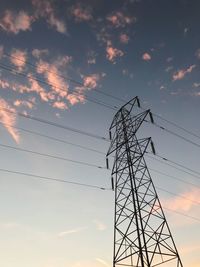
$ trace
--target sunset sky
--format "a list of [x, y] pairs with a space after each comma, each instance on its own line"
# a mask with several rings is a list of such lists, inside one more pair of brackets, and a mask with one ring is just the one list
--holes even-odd
[[[146, 123], [141, 134], [145, 137], [151, 136], [158, 154], [181, 165], [173, 165], [179, 170], [147, 156], [147, 162], [184, 267], [200, 267], [200, 163], [200, 125], [199, 121], [200, 109], [200, 1], [196, 0], [72, 0], [0, 0], [0, 153], [1, 157], [0, 168], [0, 267], [112, 267], [113, 245], [114, 194], [110, 189], [110, 170], [105, 169], [105, 155], [110, 144], [103, 138], [108, 138], [108, 130], [117, 108], [135, 96], [139, 96], [142, 107], [153, 112], [155, 122], [169, 131], [163, 130]], [[12, 172], [19, 172], [106, 188], [106, 190], [42, 179]], [[156, 116], [156, 114], [186, 129], [188, 133]], [[37, 120], [49, 121], [63, 127], [58, 127]], [[189, 169], [182, 169], [182, 165]], [[40, 154], [49, 154], [49, 157]]]

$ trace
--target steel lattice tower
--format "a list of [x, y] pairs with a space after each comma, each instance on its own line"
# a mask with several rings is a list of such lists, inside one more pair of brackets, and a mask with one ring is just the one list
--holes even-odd
[[138, 96], [130, 101], [119, 109], [114, 118], [110, 128], [110, 134], [111, 144], [107, 156], [113, 153], [115, 154], [112, 172], [112, 185], [115, 192], [115, 207], [114, 230], [114, 246], [113, 267], [120, 266], [145, 267], [151, 267], [159, 265], [163, 267], [183, 267], [166, 219], [153, 183], [144, 158], [145, 153], [149, 144], [151, 144], [152, 150], [155, 153], [154, 147], [151, 138], [137, 139], [136, 133], [144, 121], [149, 117], [152, 123], [153, 119], [150, 110], [145, 111], [136, 115], [132, 115], [134, 105], [140, 106]]

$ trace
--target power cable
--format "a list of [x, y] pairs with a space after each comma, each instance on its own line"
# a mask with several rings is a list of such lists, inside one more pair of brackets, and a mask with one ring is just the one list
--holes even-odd
[[67, 130], [91, 137], [102, 140], [106, 141], [110, 141], [105, 137], [104, 137], [88, 132], [74, 128], [64, 125], [63, 125], [53, 122], [40, 118], [36, 117], [26, 114], [18, 112], [16, 112], [9, 110], [10, 109], [0, 107], [0, 110], [2, 110], [6, 112], [20, 116], [24, 118], [28, 118], [28, 119], [36, 121], [42, 123], [46, 124], [59, 128], [66, 130]]
[[103, 190], [110, 190], [111, 192], [111, 189], [109, 188], [102, 187], [94, 185], [87, 184], [83, 183], [76, 182], [65, 180], [60, 179], [56, 178], [49, 177], [45, 176], [38, 175], [22, 172], [17, 171], [13, 171], [6, 169], [4, 169], [0, 168], [0, 171], [3, 172], [10, 173], [14, 174], [33, 177], [34, 178], [46, 180], [58, 182], [70, 184], [74, 184], [75, 185], [87, 187], [100, 189]]
[[0, 144], [0, 146], [6, 148], [18, 151], [25, 152], [37, 155], [46, 157], [59, 160], [67, 161], [78, 164], [85, 165], [91, 167], [95, 167], [99, 169], [107, 169], [106, 167], [100, 166], [93, 164], [92, 164], [85, 162], [74, 160], [62, 157], [49, 154], [45, 154], [45, 153], [38, 152], [31, 150], [20, 148], [8, 145]]
[[180, 182], [190, 185], [194, 187], [200, 188], [200, 185], [195, 184], [184, 180], [175, 176], [170, 175], [155, 169], [151, 168], [148, 167], [149, 170], [157, 173], [170, 178], [177, 180]]
[[[0, 170], [1, 172], [10, 173], [14, 174], [19, 175], [27, 176], [35, 178], [42, 180], [46, 180], [51, 181], [65, 183], [70, 184], [87, 187], [94, 188], [102, 190], [106, 190], [111, 191], [113, 190], [110, 188], [101, 187], [99, 186], [82, 183], [65, 180], [44, 176], [38, 175], [22, 172], [17, 171], [13, 171], [6, 169], [4, 169], [0, 168]], [[200, 219], [197, 218], [177, 211], [175, 211], [172, 209], [166, 208], [168, 207], [162, 207], [165, 209], [178, 214], [192, 219], [198, 221], [200, 221]], [[190, 201], [192, 200], [187, 199]], [[160, 208], [159, 205], [158, 207]]]
[[[159, 115], [152, 112], [153, 116], [154, 116], [170, 124], [183, 131], [184, 131], [189, 134], [199, 139], [200, 139], [200, 136], [192, 132], [177, 124]], [[85, 88], [91, 89], [90, 87], [86, 86], [82, 83], [71, 78], [72, 77], [67, 77], [63, 75], [61, 75], [50, 70], [47, 71], [50, 73], [52, 73], [57, 76], [74, 83], [80, 86], [84, 86]], [[110, 97], [123, 103], [125, 103], [126, 100], [104, 92], [99, 89], [96, 88], [95, 91], [106, 96]], [[4, 53], [7, 57], [12, 58], [14, 58], [22, 62], [35, 68], [37, 67], [37, 66], [29, 61], [25, 61], [21, 59], [20, 58], [7, 53]], [[199, 144], [196, 145], [200, 146]], [[145, 109], [143, 108], [142, 108], [143, 110]], [[182, 136], [181, 137], [182, 139]]]
[[[68, 89], [68, 91], [67, 91], [64, 89], [55, 84], [51, 83], [49, 83], [43, 80], [38, 78], [32, 77], [26, 73], [22, 72], [19, 72], [8, 66], [3, 64], [0, 64], [0, 68], [4, 70], [8, 71], [13, 74], [16, 75], [18, 75], [30, 79], [28, 80], [33, 80], [49, 86], [52, 86], [66, 93], [69, 91], [69, 92], [75, 94], [73, 95], [77, 95], [77, 92], [72, 91]], [[94, 103], [105, 107], [112, 110], [116, 110], [118, 109], [117, 107], [113, 107], [110, 105], [98, 100], [94, 98], [84, 96], [87, 100]]]

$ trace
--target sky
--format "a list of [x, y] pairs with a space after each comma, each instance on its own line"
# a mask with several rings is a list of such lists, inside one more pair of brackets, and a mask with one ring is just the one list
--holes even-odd
[[[0, 5], [0, 148], [1, 157], [0, 168], [0, 201], [1, 205], [0, 222], [0, 267], [112, 267], [113, 240], [114, 193], [110, 190], [81, 186], [53, 181], [10, 172], [19, 172], [97, 186], [110, 189], [110, 171], [100, 167], [105, 167], [105, 155], [110, 145], [103, 138], [108, 136], [108, 130], [118, 107], [138, 95], [142, 107], [196, 134], [196, 137], [155, 116], [155, 122], [170, 131], [165, 131], [148, 124], [144, 125], [141, 135], [147, 137], [152, 136], [157, 153], [190, 169], [184, 172], [147, 157], [146, 159], [184, 267], [198, 267], [200, 262], [200, 233], [199, 229], [200, 211], [199, 167], [200, 147], [199, 133], [200, 95], [200, 37], [199, 33], [200, 19], [199, 14], [200, 4], [199, 0], [109, 0], [86, 0], [82, 1], [58, 0], [54, 1], [44, 0], [1, 0]], [[30, 116], [68, 127], [68, 130], [31, 119]], [[171, 131], [182, 136], [190, 141], [189, 142], [169, 133]], [[69, 130], [69, 128], [93, 134], [93, 136]], [[39, 154], [23, 151], [18, 149], [30, 150]], [[53, 155], [48, 157], [40, 154]], [[89, 163], [90, 166], [79, 163]], [[165, 177], [162, 173], [170, 175]]]

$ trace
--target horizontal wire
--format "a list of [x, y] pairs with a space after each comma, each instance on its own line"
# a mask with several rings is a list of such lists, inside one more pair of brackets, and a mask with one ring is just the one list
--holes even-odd
[[197, 205], [200, 205], [200, 202], [193, 200], [183, 196], [184, 195], [177, 194], [167, 190], [160, 187], [156, 186], [156, 190], [157, 189], [161, 191], [165, 192], [171, 195], [177, 196], [178, 197], [189, 201]]
[[85, 150], [93, 152], [104, 155], [107, 153], [100, 151], [99, 151], [95, 149], [87, 147], [81, 145], [76, 143], [77, 144], [58, 138], [57, 138], [44, 134], [30, 130], [19, 127], [13, 126], [9, 124], [5, 123], [4, 123], [0, 121], [0, 124], [16, 129], [20, 131], [23, 131], [27, 133], [42, 137], [47, 138], [47, 139], [62, 143], [69, 145], [71, 145]]
[[[9, 72], [13, 74], [14, 75], [22, 76], [22, 77], [30, 79], [28, 80], [33, 80], [39, 82], [48, 86], [53, 86], [55, 88], [60, 89], [58, 90], [62, 91], [66, 93], [69, 92], [75, 94], [73, 95], [77, 95], [77, 93], [73, 91], [68, 88], [68, 91], [67, 91], [59, 86], [53, 83], [50, 83], [43, 80], [35, 77], [31, 77], [26, 73], [20, 71], [20, 72], [16, 70], [11, 67], [4, 64], [0, 64], [0, 68]], [[113, 107], [109, 104], [105, 103], [94, 98], [84, 96], [87, 100], [94, 103], [105, 107], [112, 110], [117, 110], [118, 107]]]
[[177, 180], [180, 182], [190, 185], [194, 187], [200, 188], [200, 185], [195, 184], [184, 180], [175, 176], [167, 174], [158, 170], [151, 168], [148, 167], [149, 170], [157, 173], [170, 178]]
[[[195, 137], [200, 139], [200, 136], [192, 132], [177, 124], [159, 115], [152, 112], [153, 116], [155, 116], [160, 119], [176, 127], [181, 130], [182, 130], [191, 135]], [[91, 89], [90, 87], [86, 86], [82, 83], [71, 78], [72, 77], [67, 77], [63, 75], [61, 75], [50, 70], [47, 71], [50, 73], [52, 73], [57, 76], [74, 83], [80, 86], [84, 86], [85, 88]], [[123, 103], [125, 103], [126, 100], [104, 92], [99, 89], [96, 88], [95, 91], [99, 93], [117, 100]], [[20, 58], [4, 52], [4, 56], [5, 55], [10, 58], [14, 58], [22, 62], [35, 68], [37, 67], [37, 66], [29, 61], [25, 61]], [[190, 141], [188, 139], [181, 136], [169, 130], [165, 129], [167, 131], [172, 134], [176, 135], [176, 136], [181, 138], [186, 141]], [[195, 145], [200, 146], [200, 145], [192, 141], [189, 142]], [[113, 108], [117, 108], [115, 105]], [[159, 126], [157, 127], [163, 127], [161, 126], [157, 125]], [[108, 105], [107, 103], [106, 105]], [[143, 107], [142, 109], [144, 109]]]
[[59, 160], [67, 161], [78, 164], [85, 165], [91, 167], [95, 167], [99, 169], [106, 169], [107, 171], [107, 168], [103, 166], [99, 166], [94, 164], [92, 164], [85, 162], [74, 160], [62, 157], [49, 154], [45, 154], [45, 153], [38, 152], [31, 150], [20, 148], [8, 145], [0, 144], [0, 146], [6, 148], [18, 151], [25, 152], [37, 155], [46, 157]]
[[190, 175], [198, 179], [200, 179], [200, 176], [198, 176], [194, 174], [184, 170], [173, 165], [163, 161], [159, 159], [153, 157], [149, 155], [146, 156], [154, 160], [166, 165], [171, 167], [182, 172]]
[[[97, 153], [103, 155], [105, 155], [105, 152], [90, 148], [91, 147], [86, 147], [79, 144], [77, 144], [63, 140], [63, 139], [56, 138], [43, 134], [33, 131], [29, 130], [19, 127], [14, 126], [0, 122], [1, 124], [6, 125], [15, 129], [29, 133], [35, 135], [43, 137], [54, 141], [63, 143], [65, 144], [74, 146], [85, 150]], [[173, 178], [180, 181], [181, 182], [192, 185], [198, 187], [198, 185], [196, 185], [190, 182], [184, 181], [184, 180], [168, 174], [163, 173], [159, 171], [148, 167], [148, 169], [158, 173], [166, 176], [167, 177]], [[166, 162], [164, 161], [161, 163], [166, 164]], [[187, 172], [185, 172], [188, 174], [191, 174]], [[184, 172], [183, 169], [182, 171]], [[150, 155], [149, 157], [151, 157]], [[192, 171], [194, 171], [193, 169]]]
[[[27, 173], [23, 172], [8, 170], [9, 169], [4, 169], [0, 168], [0, 170], [1, 172], [10, 173], [14, 174], [19, 175], [27, 176], [43, 180], [45, 180], [64, 183], [70, 184], [87, 187], [99, 189], [104, 190], [111, 191], [113, 192], [111, 188], [107, 188], [94, 185], [87, 184], [83, 183], [75, 182], [61, 179], [44, 176]], [[166, 208], [168, 207], [162, 207], [165, 209], [178, 214], [192, 219], [198, 221], [200, 221], [200, 219], [197, 218], [177, 211], [175, 211], [172, 209]], [[182, 196], [178, 195], [176, 195], [182, 198], [183, 198]], [[192, 201], [188, 199], [186, 199], [189, 201]], [[171, 195], [171, 192], [170, 193]]]
[[92, 133], [77, 129], [78, 128], [74, 128], [64, 125], [63, 125], [50, 121], [40, 118], [26, 114], [20, 113], [21, 112], [16, 112], [9, 110], [10, 109], [0, 107], [0, 110], [2, 110], [9, 113], [16, 115], [17, 114], [19, 116], [42, 123], [46, 124], [59, 128], [66, 130], [68, 130], [74, 132], [94, 138], [106, 141], [110, 141], [105, 137], [103, 137]]
[[[82, 86], [90, 90], [92, 89], [91, 87], [83, 85], [85, 84], [74, 79], [68, 76], [65, 76], [63, 75], [50, 70], [48, 70], [48, 72], [53, 74], [66, 80], [67, 81], [71, 82], [80, 86]], [[37, 65], [32, 63], [32, 62], [26, 60], [26, 61], [20, 58], [4, 52], [4, 56], [5, 54], [7, 57], [16, 59], [22, 62], [23, 63], [28, 65], [34, 68], [40, 69], [44, 69], [42, 67], [38, 67]], [[119, 101], [123, 102], [126, 100], [119, 99], [121, 98], [115, 96], [108, 93], [106, 93], [97, 88], [95, 88], [95, 92], [97, 92], [101, 94], [112, 98]]]
[[167, 211], [173, 212], [179, 215], [183, 215], [181, 216], [187, 217], [196, 221], [200, 222], [200, 219], [196, 217], [194, 217], [190, 215], [177, 211], [174, 210], [166, 207], [164, 206], [162, 206], [164, 210], [169, 210]]
[[103, 190], [107, 190], [111, 191], [111, 189], [109, 188], [102, 187], [94, 185], [87, 184], [83, 183], [76, 182], [65, 180], [60, 179], [56, 178], [49, 177], [45, 176], [38, 175], [22, 172], [17, 171], [13, 171], [6, 169], [4, 169], [0, 168], [0, 171], [3, 172], [15, 174], [19, 175], [28, 176], [35, 178], [46, 180], [52, 181], [65, 183], [77, 185], [82, 186], [88, 187], [95, 188]]

